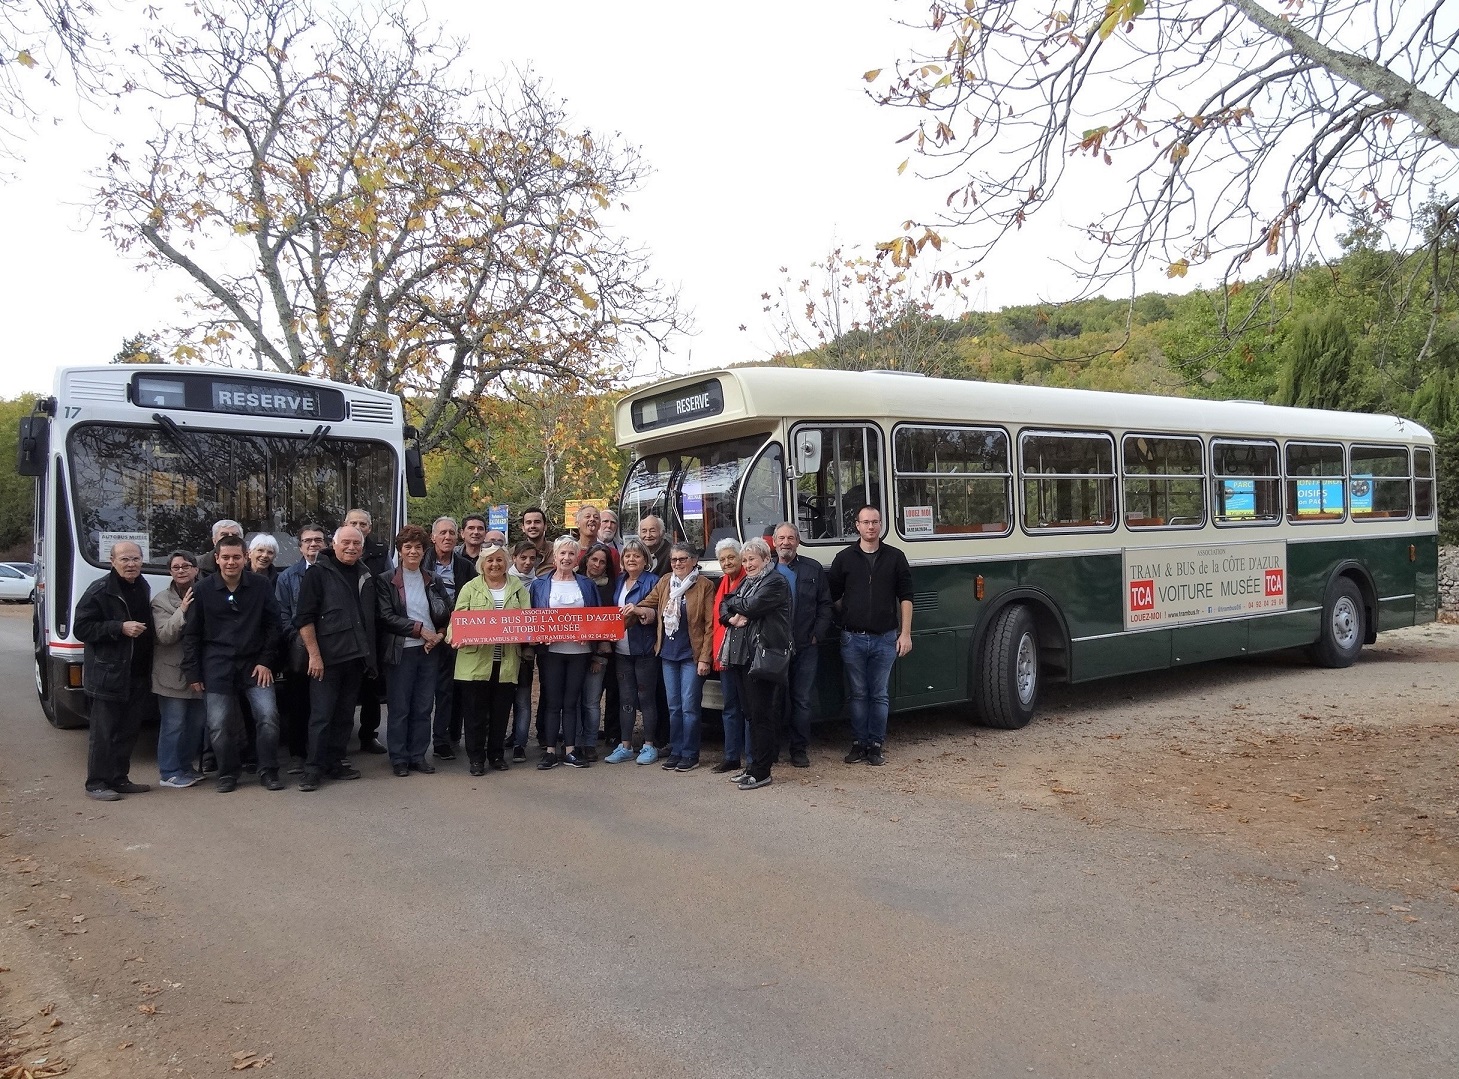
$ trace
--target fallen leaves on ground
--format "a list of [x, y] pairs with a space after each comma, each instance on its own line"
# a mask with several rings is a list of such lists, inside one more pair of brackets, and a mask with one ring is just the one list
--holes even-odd
[[273, 1053], [262, 1056], [253, 1051], [239, 1051], [232, 1054], [231, 1070], [238, 1071], [267, 1067], [273, 1063]]

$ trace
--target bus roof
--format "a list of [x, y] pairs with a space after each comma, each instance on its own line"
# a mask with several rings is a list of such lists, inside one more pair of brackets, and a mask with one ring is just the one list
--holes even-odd
[[[893, 419], [911, 421], [985, 423], [1057, 428], [1177, 431], [1247, 437], [1276, 437], [1363, 441], [1372, 440], [1432, 443], [1432, 436], [1422, 425], [1402, 417], [1278, 406], [1248, 401], [1225, 401], [932, 378], [897, 372], [866, 372], [776, 367], [750, 367], [698, 372], [641, 387], [619, 401], [616, 419], [619, 446], [633, 445], [694, 430], [706, 430], [756, 417], [810, 419]], [[709, 419], [659, 425], [647, 432], [634, 429], [633, 402], [699, 386], [719, 379], [724, 399], [723, 411]]]

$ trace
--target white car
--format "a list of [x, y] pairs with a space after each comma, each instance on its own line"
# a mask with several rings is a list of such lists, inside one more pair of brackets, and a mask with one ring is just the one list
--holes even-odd
[[35, 578], [7, 565], [0, 563], [0, 601], [11, 602], [28, 602], [32, 600], [35, 587]]

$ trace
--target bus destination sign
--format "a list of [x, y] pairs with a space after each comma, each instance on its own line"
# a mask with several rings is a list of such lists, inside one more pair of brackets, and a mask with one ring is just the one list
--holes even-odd
[[719, 379], [710, 379], [702, 382], [634, 402], [631, 407], [632, 421], [636, 431], [643, 432], [671, 425], [718, 415], [724, 411], [723, 390]]
[[345, 401], [342, 392], [328, 387], [307, 387], [264, 379], [187, 372], [155, 377], [140, 373], [133, 376], [131, 398], [134, 404], [145, 408], [174, 409], [245, 416], [285, 417], [332, 422], [345, 419]]

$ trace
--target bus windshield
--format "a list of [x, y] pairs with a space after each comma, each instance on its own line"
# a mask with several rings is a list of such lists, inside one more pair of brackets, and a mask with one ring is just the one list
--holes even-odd
[[279, 545], [278, 565], [286, 565], [298, 559], [298, 526], [311, 521], [328, 528], [338, 524], [352, 507], [370, 511], [377, 535], [392, 536], [398, 466], [392, 448], [379, 442], [296, 435], [209, 431], [174, 427], [85, 424], [72, 430], [68, 442], [80, 554], [93, 564], [105, 565], [104, 554], [115, 541], [139, 542], [148, 566], [165, 567], [170, 550], [201, 552], [211, 549], [211, 525], [221, 518], [239, 521], [247, 537], [259, 532], [272, 534]]
[[766, 535], [785, 518], [783, 455], [779, 443], [757, 436], [687, 448], [649, 453], [634, 463], [625, 482], [619, 515], [624, 533], [636, 532], [636, 522], [651, 513], [664, 519], [666, 536], [691, 543], [705, 556], [711, 556], [714, 544], [724, 538], [746, 539]]

